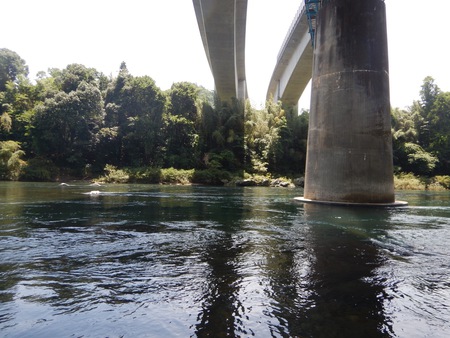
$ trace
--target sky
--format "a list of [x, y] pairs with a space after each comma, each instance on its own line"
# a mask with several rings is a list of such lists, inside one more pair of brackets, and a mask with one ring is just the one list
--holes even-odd
[[[214, 90], [214, 82], [205, 54], [191, 0], [65, 0], [0, 0], [1, 16], [0, 48], [7, 48], [16, 52], [25, 60], [30, 70], [29, 78], [34, 80], [38, 71], [46, 71], [50, 68], [65, 68], [68, 64], [77, 63], [94, 68], [108, 75], [116, 76], [122, 61], [126, 62], [128, 69], [133, 76], [149, 75], [163, 91], [169, 88], [174, 82], [189, 81]], [[442, 91], [450, 90], [450, 0], [385, 0], [387, 15], [391, 103], [393, 107], [405, 108], [420, 98], [420, 89], [425, 76], [432, 76]], [[303, 0], [248, 0], [246, 43], [246, 73], [249, 96], [253, 106], [258, 109], [263, 106], [267, 89], [276, 61], [277, 54], [297, 10]], [[306, 89], [299, 103], [299, 107], [309, 109], [310, 88]]]

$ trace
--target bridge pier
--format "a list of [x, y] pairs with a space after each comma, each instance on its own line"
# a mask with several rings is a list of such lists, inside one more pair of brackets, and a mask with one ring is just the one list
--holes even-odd
[[310, 113], [306, 167], [304, 197], [300, 200], [324, 203], [395, 205], [390, 107], [388, 58], [385, 4], [383, 0], [329, 0], [323, 5], [318, 14], [316, 26]]

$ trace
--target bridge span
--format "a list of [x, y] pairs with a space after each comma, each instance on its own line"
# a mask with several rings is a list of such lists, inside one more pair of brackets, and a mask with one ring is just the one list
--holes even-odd
[[247, 89], [245, 69], [245, 41], [247, 10], [247, 0], [193, 0], [193, 3], [202, 40], [206, 54], [214, 79], [216, 93], [222, 101], [229, 102], [234, 98], [241, 99], [247, 99]]
[[309, 11], [310, 7], [303, 2], [297, 12], [278, 54], [277, 60], [268, 88], [266, 98], [267, 100], [271, 99], [275, 101], [281, 100], [285, 106], [296, 106], [302, 94], [309, 82], [312, 76], [313, 54], [313, 49], [311, 39], [311, 29], [307, 14], [307, 8]]

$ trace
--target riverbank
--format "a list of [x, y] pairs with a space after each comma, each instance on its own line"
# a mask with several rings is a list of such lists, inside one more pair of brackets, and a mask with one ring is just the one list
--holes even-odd
[[175, 184], [184, 185], [195, 184], [223, 186], [255, 186], [276, 187], [293, 188], [297, 186], [303, 186], [303, 178], [301, 177], [294, 179], [285, 177], [266, 175], [252, 175], [245, 172], [230, 172], [218, 169], [211, 169], [197, 170], [193, 169], [157, 168], [127, 168], [121, 169], [111, 166], [106, 166], [104, 175], [97, 178], [94, 181], [102, 183], [131, 183], [164, 184]]
[[[148, 167], [126, 168], [119, 168], [110, 165], [106, 165], [103, 175], [97, 175], [88, 174], [83, 177], [77, 177], [70, 174], [70, 170], [54, 170], [54, 175], [22, 177], [18, 180], [29, 181], [48, 181], [65, 182], [77, 180], [81, 180], [102, 183], [134, 184], [132, 183], [145, 184], [188, 185], [233, 186], [252, 186], [292, 188], [304, 186], [304, 176], [284, 176], [267, 173], [268, 174], [251, 174], [244, 171], [232, 172], [216, 168], [199, 170], [195, 169], [158, 168]], [[432, 177], [416, 176], [410, 173], [400, 173], [394, 175], [394, 184], [395, 190], [417, 190], [440, 191], [450, 190], [450, 176], [436, 176]]]
[[[258, 174], [251, 174], [244, 172], [230, 172], [218, 169], [190, 170], [167, 168], [163, 169], [159, 168], [132, 168], [118, 169], [112, 166], [107, 166], [105, 170], [105, 174], [96, 180], [103, 183], [139, 183], [162, 184], [179, 184], [183, 185], [192, 184], [218, 185], [231, 186], [251, 186], [282, 187], [286, 188], [303, 187], [304, 183], [304, 177], [284, 177], [268, 174], [264, 175]], [[421, 177], [406, 173], [401, 173], [394, 176], [394, 182], [395, 190], [423, 190], [442, 191], [450, 189], [450, 176]]]
[[441, 191], [450, 190], [450, 176], [436, 176], [432, 177], [416, 176], [410, 173], [402, 173], [394, 175], [394, 184], [395, 190], [420, 190]]

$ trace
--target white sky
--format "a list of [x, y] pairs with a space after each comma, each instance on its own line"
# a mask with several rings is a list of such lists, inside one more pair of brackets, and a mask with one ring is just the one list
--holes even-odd
[[[203, 48], [191, 0], [74, 0], [0, 0], [1, 16], [0, 48], [8, 48], [18, 53], [27, 63], [30, 69], [30, 78], [34, 79], [37, 72], [51, 68], [64, 68], [71, 63], [79, 63], [103, 72], [107, 75], [116, 75], [121, 62], [125, 61], [131, 74], [137, 76], [150, 75], [162, 90], [169, 89], [173, 82], [186, 81], [193, 82], [210, 89], [214, 88], [213, 80]], [[429, 75], [435, 79], [435, 83], [444, 91], [450, 91], [450, 0], [385, 0], [387, 9], [390, 72], [391, 106], [404, 108], [419, 98], [419, 92], [424, 78]], [[262, 105], [280, 46], [302, 0], [248, 0], [246, 47], [246, 72], [249, 95], [254, 106], [258, 108]], [[300, 101], [300, 107], [309, 108], [309, 90]]]

